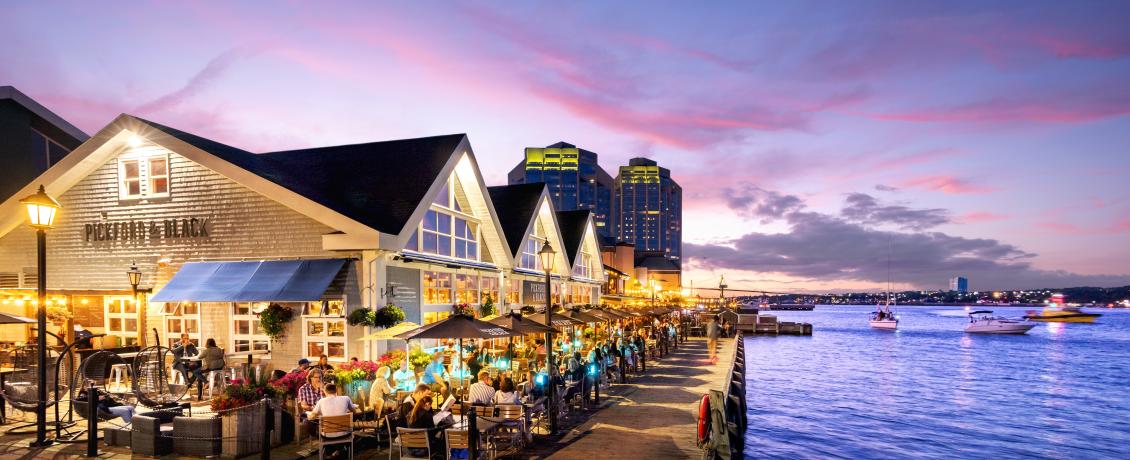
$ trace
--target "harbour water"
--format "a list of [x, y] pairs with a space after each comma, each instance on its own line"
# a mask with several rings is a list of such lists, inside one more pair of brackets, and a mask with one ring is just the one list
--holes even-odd
[[[898, 333], [869, 329], [866, 318], [874, 306], [819, 306], [811, 312], [772, 312], [782, 320], [814, 323], [813, 336], [747, 337], [746, 346], [749, 425], [746, 435], [747, 458], [1130, 458], [1130, 310], [1095, 309], [1104, 315], [1094, 324], [1046, 323], [1021, 336], [969, 335], [961, 332], [967, 320], [964, 307], [899, 307], [900, 324]], [[1026, 309], [995, 307], [997, 315], [1021, 317]]]

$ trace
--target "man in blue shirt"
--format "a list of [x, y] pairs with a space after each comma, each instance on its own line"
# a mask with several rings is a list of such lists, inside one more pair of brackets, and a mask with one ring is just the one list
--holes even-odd
[[422, 382], [432, 387], [433, 391], [437, 393], [441, 392], [444, 382], [446, 381], [445, 376], [446, 370], [443, 361], [441, 353], [436, 353], [433, 357], [432, 361], [425, 369], [422, 378]]

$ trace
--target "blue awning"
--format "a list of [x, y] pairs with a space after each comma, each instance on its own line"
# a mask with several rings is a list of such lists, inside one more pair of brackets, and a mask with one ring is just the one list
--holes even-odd
[[150, 302], [169, 302], [192, 301], [196, 302], [313, 301], [321, 300], [327, 288], [343, 267], [346, 259], [318, 259], [310, 260], [253, 261], [241, 262], [187, 262], [163, 288], [151, 298]]

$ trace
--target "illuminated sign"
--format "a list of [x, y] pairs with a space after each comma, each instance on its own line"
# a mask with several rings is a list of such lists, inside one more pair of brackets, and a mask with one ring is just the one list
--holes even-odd
[[148, 221], [138, 220], [89, 223], [83, 225], [84, 241], [89, 242], [126, 241], [148, 241], [184, 239], [201, 239], [210, 237], [211, 223], [211, 218], [194, 218], [169, 219]]

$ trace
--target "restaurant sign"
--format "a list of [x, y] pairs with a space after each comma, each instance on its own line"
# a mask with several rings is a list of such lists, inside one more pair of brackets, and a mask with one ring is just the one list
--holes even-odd
[[171, 219], [148, 221], [127, 221], [88, 223], [83, 226], [84, 240], [88, 242], [123, 241], [148, 241], [182, 239], [195, 239], [208, 238], [211, 228], [211, 218], [193, 218]]

